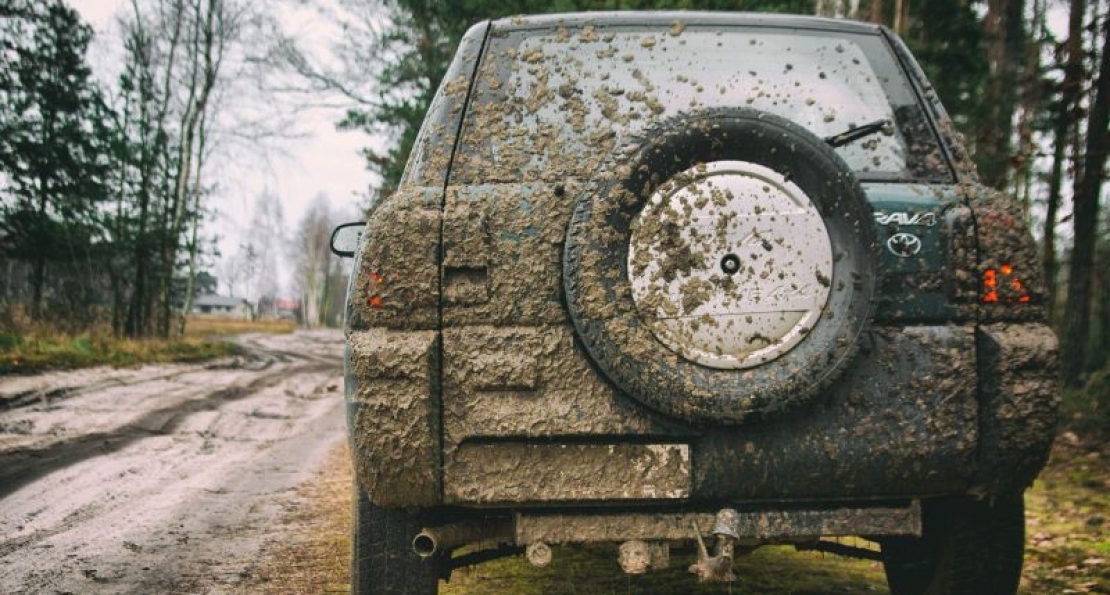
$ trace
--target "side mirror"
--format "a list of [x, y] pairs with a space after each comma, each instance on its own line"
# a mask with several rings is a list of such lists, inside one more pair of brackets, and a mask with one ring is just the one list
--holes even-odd
[[340, 225], [333, 230], [330, 240], [330, 248], [333, 254], [342, 257], [353, 257], [358, 247], [359, 243], [365, 223], [363, 222], [352, 222]]

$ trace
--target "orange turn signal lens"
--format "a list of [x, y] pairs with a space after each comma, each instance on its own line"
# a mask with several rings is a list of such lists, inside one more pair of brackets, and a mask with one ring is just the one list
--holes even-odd
[[983, 290], [982, 303], [998, 303], [1002, 301], [999, 294], [1000, 280], [1007, 285], [1015, 297], [1006, 296], [1005, 303], [1009, 304], [1016, 303], [1031, 303], [1031, 297], [1025, 290], [1021, 280], [1014, 275], [1015, 271], [1013, 266], [1009, 264], [1001, 264], [998, 269], [989, 268], [983, 271]]
[[997, 289], [998, 286], [997, 273], [996, 269], [988, 269], [984, 271], [983, 281], [984, 289], [982, 301], [985, 303], [995, 303], [999, 301]]
[[384, 283], [385, 277], [376, 271], [370, 271], [367, 276], [369, 282], [366, 288], [366, 292], [371, 294], [367, 300], [367, 304], [373, 308], [380, 309], [384, 308], [384, 301], [382, 297], [376, 293], [379, 289], [378, 286]]

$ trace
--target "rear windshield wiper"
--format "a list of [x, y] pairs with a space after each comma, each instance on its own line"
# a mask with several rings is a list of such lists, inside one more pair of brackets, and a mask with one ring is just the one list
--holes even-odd
[[893, 124], [891, 120], [887, 119], [881, 119], [852, 128], [844, 132], [822, 139], [834, 149], [879, 132], [889, 134], [893, 132]]

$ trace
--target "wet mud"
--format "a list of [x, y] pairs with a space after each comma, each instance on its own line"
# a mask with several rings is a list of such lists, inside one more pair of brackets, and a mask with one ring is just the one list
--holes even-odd
[[32, 381], [43, 394], [65, 396], [21, 403], [0, 413], [0, 592], [27, 594], [204, 593], [227, 592], [249, 575], [262, 545], [279, 530], [273, 525], [293, 488], [310, 477], [327, 452], [342, 440], [341, 334], [333, 332], [244, 338], [249, 354], [242, 361], [213, 366], [153, 366], [148, 373], [97, 369], [82, 372], [83, 386], [73, 374], [0, 379], [0, 395], [22, 392], [16, 383]]

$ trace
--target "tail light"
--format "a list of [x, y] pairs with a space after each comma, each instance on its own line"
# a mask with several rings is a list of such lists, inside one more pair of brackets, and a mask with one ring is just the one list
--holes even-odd
[[1020, 277], [1016, 273], [1014, 267], [1009, 264], [1002, 264], [995, 268], [986, 268], [983, 273], [982, 303], [997, 303], [1010, 304], [1031, 302], [1031, 296], [1025, 289]]
[[384, 300], [379, 292], [385, 281], [385, 277], [376, 271], [370, 271], [367, 276], [366, 294], [368, 295], [366, 304], [373, 308], [378, 309], [384, 308]]
[[980, 285], [978, 298], [981, 306], [979, 317], [985, 321], [1027, 320], [1044, 318], [1044, 279], [1037, 247], [1023, 219], [1012, 209], [1003, 210], [1000, 206], [995, 208], [987, 207], [974, 209], [977, 225]]

